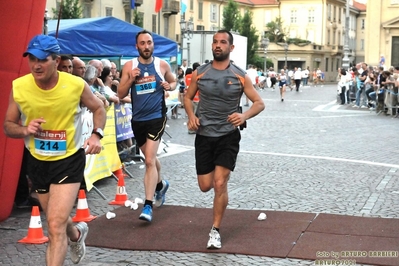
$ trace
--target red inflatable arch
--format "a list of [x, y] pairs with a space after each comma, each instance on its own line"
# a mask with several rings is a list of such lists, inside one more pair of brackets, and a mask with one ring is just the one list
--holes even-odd
[[[12, 85], [12, 80], [29, 72], [27, 59], [22, 57], [29, 41], [33, 36], [42, 33], [46, 0], [14, 0], [12, 1], [0, 1], [0, 10], [4, 11], [0, 17], [1, 26], [0, 31], [0, 75], [1, 79], [0, 100], [0, 114], [2, 127], [8, 103], [9, 96]], [[23, 151], [23, 141], [20, 139], [13, 139], [5, 137], [4, 130], [0, 130], [0, 221], [7, 219], [11, 213], [19, 177]]]

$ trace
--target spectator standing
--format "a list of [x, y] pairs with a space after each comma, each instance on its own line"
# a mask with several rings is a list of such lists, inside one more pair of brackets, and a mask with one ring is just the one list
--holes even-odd
[[182, 64], [180, 67], [183, 71], [183, 73], [185, 73], [188, 67], [187, 60], [185, 59], [183, 59]]
[[385, 58], [383, 54], [381, 54], [379, 64], [380, 67], [383, 67], [384, 71], [386, 69], [385, 60]]
[[[178, 100], [179, 100], [181, 104], [180, 107], [183, 108], [183, 104], [184, 94], [186, 87], [185, 77], [185, 73], [184, 73], [182, 68], [180, 67], [179, 66], [177, 73], [177, 79], [179, 91], [179, 95]], [[191, 71], [192, 73], [192, 70]]]
[[293, 70], [289, 70], [286, 72], [287, 80], [287, 86], [289, 87], [291, 91], [293, 90], [292, 85], [292, 80], [294, 80], [294, 74]]
[[309, 73], [310, 75], [309, 67], [308, 67], [302, 71], [302, 85], [305, 87], [309, 86], [308, 85]]
[[272, 90], [273, 92], [275, 88], [274, 88], [277, 81], [277, 77], [276, 79], [277, 74], [272, 67], [269, 68], [269, 72], [268, 74], [270, 78]]
[[113, 62], [111, 62], [111, 69], [110, 67], [112, 76], [113, 79], [119, 79], [119, 76], [117, 76], [117, 67], [115, 63]]
[[360, 79], [360, 75], [357, 68], [355, 67], [352, 68], [354, 75], [354, 83], [356, 87], [356, 95], [355, 104], [351, 107], [358, 108], [360, 107], [360, 105], [361, 89], [362, 83]]
[[302, 73], [301, 68], [299, 68], [295, 67], [294, 70], [294, 79], [295, 83], [296, 91], [299, 92], [299, 90], [302, 78]]
[[72, 74], [73, 71], [72, 58], [70, 55], [61, 55], [60, 58], [60, 63], [58, 65], [57, 70], [71, 74]]
[[367, 64], [363, 62], [361, 65], [362, 72], [361, 72], [359, 77], [358, 88], [356, 97], [357, 103], [356, 101], [357, 106], [354, 107], [367, 108], [367, 98], [365, 92], [365, 82], [368, 76], [368, 69]]
[[84, 68], [86, 68], [84, 79], [88, 84], [91, 90], [98, 99], [100, 99], [106, 109], [109, 105], [109, 103], [107, 100], [104, 95], [101, 94], [95, 89], [93, 87], [94, 82], [97, 80], [97, 70], [94, 66], [90, 65], [88, 65]]
[[374, 91], [375, 84], [376, 78], [374, 71], [374, 67], [373, 66], [369, 66], [368, 69], [368, 74], [366, 79], [364, 83], [365, 83], [365, 94], [367, 98], [368, 107], [371, 107], [371, 103], [372, 99], [370, 98], [369, 94]]
[[[85, 154], [98, 154], [101, 150], [101, 140], [106, 119], [105, 110], [100, 102], [96, 100], [88, 85], [81, 78], [56, 70], [60, 60], [59, 54], [60, 50], [57, 40], [53, 37], [45, 35], [36, 35], [30, 42], [24, 56], [30, 57], [28, 62], [31, 73], [14, 80], [4, 123], [4, 131], [7, 136], [13, 138], [24, 138], [25, 145], [29, 152], [28, 167], [27, 172], [32, 182], [32, 187], [38, 194], [38, 198], [47, 220], [49, 236], [46, 255], [46, 265], [64, 265], [69, 240], [71, 259], [73, 263], [79, 263], [86, 254], [85, 242], [88, 232], [88, 225], [83, 222], [74, 225], [70, 216], [73, 207], [82, 181], [84, 177], [85, 161]], [[93, 133], [87, 140], [83, 141], [81, 117], [81, 103], [93, 112], [94, 129]]]
[[102, 88], [104, 85], [99, 77], [100, 77], [104, 67], [101, 61], [96, 59], [95, 59], [88, 61], [88, 65], [90, 65], [94, 66], [97, 70], [97, 78], [94, 83], [93, 85], [93, 89], [94, 88], [101, 93], [103, 93]]
[[106, 67], [111, 69], [112, 68], [112, 64], [110, 60], [105, 58], [103, 59], [101, 59], [100, 61], [102, 64], [104, 69]]
[[[251, 80], [247, 74], [230, 61], [230, 53], [234, 50], [233, 36], [229, 31], [219, 30], [213, 35], [212, 49], [214, 60], [207, 64], [199, 66], [193, 74], [192, 80], [185, 97], [184, 106], [189, 119], [187, 125], [189, 130], [197, 131], [195, 142], [196, 166], [198, 183], [201, 191], [206, 192], [214, 188], [213, 215], [213, 225], [209, 234], [208, 249], [221, 248], [221, 239], [219, 230], [228, 201], [227, 183], [230, 177], [230, 173], [234, 170], [239, 149], [240, 133], [238, 126], [243, 125], [245, 121], [261, 112], [264, 108], [264, 104], [260, 96], [254, 88]], [[238, 113], [239, 105], [243, 91], [254, 104], [243, 113]], [[201, 92], [197, 114], [193, 113], [192, 101], [197, 91]]]
[[[187, 86], [185, 92], [186, 93], [191, 83], [192, 79], [192, 73], [201, 65], [199, 62], [195, 62], [193, 65], [193, 69], [191, 73], [187, 73], [185, 79], [186, 77], [186, 84]], [[199, 91], [197, 91], [192, 101], [193, 111], [194, 114], [196, 114], [199, 102]], [[197, 131], [189, 130], [188, 128], [188, 134], [195, 134], [196, 132]], [[209, 59], [208, 62], [209, 64]], [[184, 102], [184, 99], [183, 100]]]
[[386, 109], [388, 115], [397, 115], [394, 113], [396, 109], [392, 108], [397, 105], [397, 92], [396, 90], [396, 94], [394, 90], [396, 82], [395, 78], [393, 77], [392, 72], [388, 71], [383, 71], [383, 76], [385, 77], [385, 81], [381, 83], [384, 85], [384, 102]]
[[[250, 79], [252, 83], [254, 88], [256, 89], [257, 87], [256, 83], [256, 79], [258, 75], [256, 70], [253, 65], [249, 65], [249, 67], [247, 71], [246, 72]], [[249, 100], [247, 96], [245, 96], [246, 100], [246, 102], [244, 106], [249, 106]]]
[[84, 78], [85, 73], [86, 71], [86, 67], [84, 61], [82, 60], [78, 57], [73, 57], [72, 62], [73, 67], [72, 74], [79, 77]]
[[317, 73], [317, 69], [314, 69], [312, 73], [313, 86], [316, 87], [317, 87], [318, 81]]
[[108, 67], [104, 67], [104, 68], [100, 76], [100, 78], [104, 86], [103, 87], [104, 92], [103, 94], [107, 100], [111, 103], [119, 104], [120, 103], [120, 99], [117, 97], [116, 92], [112, 91], [111, 86], [112, 88], [113, 79], [111, 71], [112, 70]]
[[347, 99], [346, 98], [346, 92], [348, 88], [349, 81], [351, 80], [351, 75], [344, 69], [339, 68], [339, 80], [338, 84], [340, 89], [340, 95], [341, 105], [343, 105], [349, 100]]
[[118, 94], [119, 98], [124, 98], [130, 91], [132, 102], [132, 127], [137, 144], [140, 148], [144, 155], [146, 168], [144, 177], [145, 197], [144, 205], [141, 213], [139, 219], [149, 222], [152, 222], [153, 212], [153, 201], [155, 192], [155, 205], [159, 207], [163, 205], [165, 201], [165, 195], [169, 187], [169, 182], [161, 179], [161, 165], [157, 157], [157, 153], [162, 135], [164, 131], [166, 122], [166, 109], [164, 92], [176, 89], [176, 79], [170, 68], [169, 64], [165, 61], [153, 56], [154, 48], [153, 38], [151, 32], [143, 30], [136, 34], [136, 48], [139, 53], [139, 57], [125, 63], [121, 80], [118, 90]]

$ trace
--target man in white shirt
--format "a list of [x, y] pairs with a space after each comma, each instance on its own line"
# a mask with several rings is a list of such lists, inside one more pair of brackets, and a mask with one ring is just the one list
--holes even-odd
[[274, 87], [277, 81], [277, 74], [271, 66], [268, 73], [268, 75], [270, 79], [272, 91], [274, 91]]
[[[253, 85], [256, 90], [257, 88], [256, 79], [258, 75], [257, 71], [254, 67], [253, 65], [249, 65], [248, 67], [249, 67], [246, 71], [248, 76], [249, 76]], [[246, 102], [244, 106], [249, 106], [249, 101], [247, 97], [246, 98]]]
[[293, 90], [292, 86], [292, 82], [294, 79], [294, 74], [293, 70], [288, 70], [287, 75], [287, 85], [291, 90], [291, 91]]
[[187, 60], [185, 59], [183, 59], [182, 64], [180, 67], [183, 71], [183, 72], [185, 76], [185, 73], [188, 67], [187, 62]]
[[294, 78], [296, 87], [296, 91], [299, 92], [299, 89], [302, 77], [302, 73], [301, 68], [299, 68], [295, 67], [294, 70]]
[[306, 87], [308, 86], [309, 72], [310, 74], [309, 69], [309, 67], [308, 67], [302, 71], [302, 84], [305, 88]]

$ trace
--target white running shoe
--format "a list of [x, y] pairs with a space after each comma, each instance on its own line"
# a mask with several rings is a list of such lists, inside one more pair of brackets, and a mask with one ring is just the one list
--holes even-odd
[[207, 245], [207, 249], [220, 249], [221, 247], [221, 238], [219, 232], [213, 228], [212, 228], [209, 234], [209, 239]]
[[88, 232], [88, 227], [86, 223], [84, 222], [78, 222], [80, 223], [76, 224], [76, 228], [80, 231], [80, 237], [78, 241], [74, 242], [70, 240], [69, 242], [70, 248], [70, 257], [71, 261], [75, 264], [77, 264], [84, 258], [86, 251], [85, 240], [87, 236]]

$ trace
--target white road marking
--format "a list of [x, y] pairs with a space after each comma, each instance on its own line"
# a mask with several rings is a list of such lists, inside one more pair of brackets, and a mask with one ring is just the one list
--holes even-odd
[[394, 168], [399, 168], [399, 164], [393, 164], [381, 163], [377, 162], [360, 160], [350, 159], [332, 157], [324, 156], [303, 155], [297, 154], [291, 154], [279, 153], [267, 152], [247, 151], [240, 151], [240, 153], [260, 154], [265, 155], [281, 156], [288, 157], [304, 158], [315, 159], [325, 160], [336, 161], [346, 162], [371, 165], [387, 167]]

